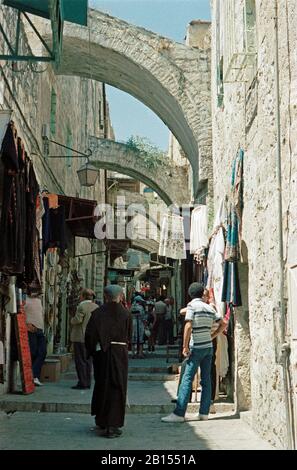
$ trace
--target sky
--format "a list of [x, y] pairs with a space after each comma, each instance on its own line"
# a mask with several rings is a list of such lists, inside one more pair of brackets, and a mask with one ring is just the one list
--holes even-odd
[[[179, 42], [183, 43], [186, 31], [187, 25], [190, 21], [195, 19], [210, 20], [210, 11], [209, 0], [89, 0], [89, 6], [105, 12], [135, 25], [140, 26]], [[132, 135], [137, 135], [148, 138], [150, 141], [165, 151], [168, 149], [169, 135], [168, 129], [160, 119], [148, 108], [133, 97], [115, 88], [107, 86], [107, 96], [110, 106], [111, 118], [115, 133], [116, 140], [125, 141]]]

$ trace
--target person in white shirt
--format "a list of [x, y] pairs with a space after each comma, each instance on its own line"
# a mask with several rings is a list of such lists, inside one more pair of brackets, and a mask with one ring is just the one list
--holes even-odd
[[39, 292], [28, 291], [25, 304], [25, 311], [28, 334], [29, 344], [31, 355], [34, 383], [35, 385], [40, 386], [44, 385], [40, 381], [41, 370], [47, 353], [46, 340], [44, 333], [44, 323], [42, 302]]
[[[183, 422], [192, 389], [192, 383], [195, 375], [200, 366], [202, 392], [198, 419], [207, 421], [211, 402], [211, 370], [213, 351], [213, 346], [212, 341], [226, 326], [225, 322], [212, 306], [209, 305], [202, 300], [204, 289], [203, 285], [195, 282], [190, 285], [188, 292], [192, 300], [188, 303], [185, 319], [185, 323], [183, 345], [183, 355], [188, 358], [185, 369], [179, 389], [176, 407], [173, 413], [161, 420], [165, 422]], [[213, 323], [217, 321], [220, 327], [213, 333], [211, 331]], [[191, 351], [190, 348], [190, 339], [191, 341]]]

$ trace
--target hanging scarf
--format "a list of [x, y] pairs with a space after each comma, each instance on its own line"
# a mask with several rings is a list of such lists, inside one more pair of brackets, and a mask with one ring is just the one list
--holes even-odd
[[185, 237], [184, 230], [183, 217], [172, 213], [167, 213], [164, 217], [162, 222], [161, 233], [159, 248], [159, 256], [163, 256], [174, 259], [186, 259], [186, 254]]

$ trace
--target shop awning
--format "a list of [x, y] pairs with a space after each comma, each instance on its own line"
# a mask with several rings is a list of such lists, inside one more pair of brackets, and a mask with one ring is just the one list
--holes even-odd
[[120, 278], [125, 281], [128, 281], [133, 279], [135, 270], [133, 269], [112, 268], [108, 268], [108, 278], [112, 283], [112, 281], [116, 281]]
[[[88, 0], [60, 0], [63, 16], [63, 20], [82, 25], [86, 26], [87, 22]], [[17, 9], [23, 12], [26, 12], [38, 16], [49, 19], [50, 17], [50, 0], [4, 0], [3, 5], [9, 6]]]
[[95, 239], [94, 231], [94, 227], [96, 222], [96, 218], [94, 216], [94, 212], [97, 205], [97, 201], [78, 198], [70, 197], [62, 195], [58, 195], [58, 199], [59, 205], [63, 205], [65, 207], [65, 211], [66, 223], [73, 235], [79, 237]]

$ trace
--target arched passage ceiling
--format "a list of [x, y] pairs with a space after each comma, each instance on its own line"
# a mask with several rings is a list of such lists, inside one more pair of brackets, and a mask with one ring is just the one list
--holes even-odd
[[90, 159], [90, 163], [97, 168], [120, 172], [144, 183], [155, 191], [167, 205], [175, 204], [180, 205], [185, 204], [189, 202], [189, 198], [186, 169], [183, 167], [177, 167], [167, 163], [161, 164], [157, 164], [150, 168], [146, 164], [140, 153], [128, 147], [127, 145], [106, 139], [101, 139], [94, 137], [89, 137], [89, 146], [92, 152]]
[[193, 168], [194, 190], [198, 187], [198, 158], [208, 157], [211, 151], [210, 75], [209, 58], [206, 51], [179, 44], [139, 27], [133, 26], [121, 20], [95, 10], [89, 10], [89, 28], [68, 24], [64, 28], [62, 60], [57, 73], [82, 76], [110, 84], [134, 96], [156, 113], [174, 134], [182, 147]]

